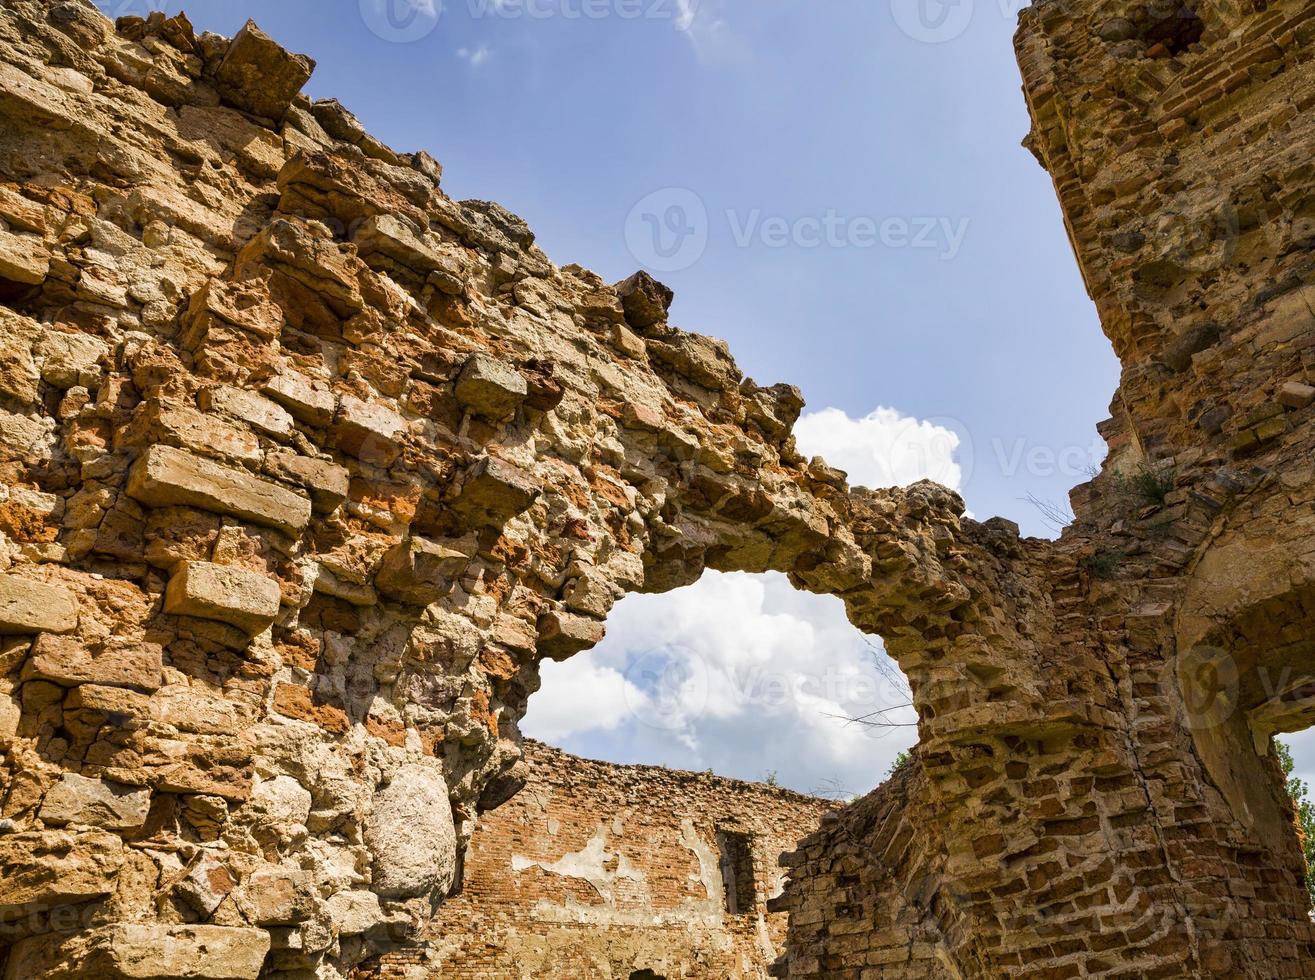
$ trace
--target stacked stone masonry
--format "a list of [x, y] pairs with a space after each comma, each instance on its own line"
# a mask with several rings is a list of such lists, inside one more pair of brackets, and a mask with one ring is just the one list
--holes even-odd
[[1059, 541], [1022, 540], [1008, 520], [969, 520], [957, 495], [933, 484], [867, 491], [793, 445], [800, 392], [744, 379], [722, 343], [669, 325], [670, 292], [642, 273], [611, 286], [579, 266], [554, 266], [522, 221], [493, 203], [449, 199], [434, 158], [383, 146], [341, 105], [300, 94], [315, 65], [248, 25], [233, 40], [195, 31], [184, 16], [106, 19], [89, 3], [0, 0], [0, 774], [0, 959], [5, 980], [100, 977], [279, 978], [430, 974], [425, 959], [446, 934], [444, 898], [461, 903], [459, 858], [526, 781], [519, 726], [544, 658], [563, 659], [597, 644], [617, 598], [689, 585], [706, 569], [785, 572], [799, 589], [840, 596], [857, 628], [882, 638], [912, 682], [921, 742], [913, 761], [873, 795], [831, 816], [782, 858], [790, 880], [769, 908], [790, 917], [773, 975], [791, 977], [1315, 977], [1303, 860], [1270, 737], [1315, 722], [1315, 331], [1314, 8], [1298, 0], [1196, 0], [1189, 4], [1043, 0], [1023, 12], [1016, 44], [1033, 124], [1027, 143], [1054, 180], [1076, 256], [1124, 373], [1103, 433], [1112, 453], [1101, 475], [1074, 493], [1075, 522]]

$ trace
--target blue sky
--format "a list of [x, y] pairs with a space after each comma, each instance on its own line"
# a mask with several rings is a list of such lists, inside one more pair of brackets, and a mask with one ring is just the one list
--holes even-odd
[[[1026, 496], [1061, 502], [1104, 452], [1095, 432], [1117, 383], [1117, 365], [1081, 284], [1049, 178], [1020, 144], [1029, 126], [1011, 43], [1017, 0], [634, 0], [449, 0], [441, 9], [435, 0], [196, 0], [151, 6], [187, 12], [197, 27], [232, 35], [249, 16], [287, 46], [318, 59], [308, 94], [340, 100], [396, 150], [427, 149], [445, 165], [444, 186], [453, 197], [495, 199], [526, 218], [555, 262], [579, 262], [615, 282], [646, 264], [676, 290], [673, 323], [727, 339], [742, 369], [761, 383], [794, 382], [809, 402], [799, 442], [872, 485], [932, 476], [961, 490], [974, 516], [1006, 515], [1034, 534], [1053, 534]], [[588, 755], [706, 768], [754, 778], [774, 769], [790, 785], [809, 790], [828, 778], [856, 791], [870, 787], [911, 734], [855, 741], [837, 722], [829, 737], [837, 752], [818, 757], [816, 717], [828, 713], [804, 693], [783, 709], [743, 695], [745, 658], [776, 677], [819, 676], [838, 650], [873, 677], [861, 639], [846, 627], [835, 600], [793, 597], [783, 580], [713, 577], [669, 597], [630, 596], [614, 612], [609, 640], [579, 661], [545, 668], [545, 689], [532, 699], [526, 728]], [[577, 709], [604, 685], [626, 704], [626, 685], [641, 677], [663, 619], [683, 624], [677, 661], [706, 663], [736, 694], [717, 709], [686, 713], [676, 734], [638, 718], [653, 708], [640, 681], [640, 710], [595, 719]], [[714, 648], [699, 638], [716, 632], [708, 607], [737, 610], [739, 627]], [[145, 13], [148, 0], [101, 4], [109, 14]], [[765, 639], [775, 634], [793, 638], [787, 651]], [[765, 637], [751, 652], [735, 636]]]

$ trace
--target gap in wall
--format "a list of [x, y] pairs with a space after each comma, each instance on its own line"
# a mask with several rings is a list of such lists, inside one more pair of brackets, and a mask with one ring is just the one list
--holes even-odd
[[762, 782], [843, 801], [867, 792], [884, 780], [899, 754], [917, 742], [916, 720], [906, 680], [876, 637], [866, 636], [849, 623], [839, 598], [798, 592], [782, 574], [706, 573], [693, 585], [661, 595], [632, 594], [619, 601], [609, 617], [603, 643], [562, 663], [543, 663], [541, 689], [530, 698], [523, 733], [583, 757], [619, 763], [652, 764]]

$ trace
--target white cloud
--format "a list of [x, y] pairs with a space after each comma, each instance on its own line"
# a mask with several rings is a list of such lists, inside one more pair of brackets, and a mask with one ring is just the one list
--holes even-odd
[[473, 67], [477, 67], [485, 63], [490, 57], [492, 52], [488, 45], [482, 44], [473, 49], [463, 47], [458, 49], [456, 53], [459, 58], [466, 61]]
[[543, 668], [544, 686], [533, 698], [535, 736], [548, 741], [562, 739], [578, 731], [589, 729], [603, 731], [614, 729], [630, 716], [631, 705], [643, 703], [645, 697], [616, 670], [598, 664], [586, 656], [577, 656], [563, 663], [545, 663]]
[[804, 414], [796, 424], [794, 432], [799, 450], [805, 457], [820, 455], [830, 464], [848, 472], [851, 485], [879, 488], [908, 485], [922, 479], [930, 479], [957, 491], [962, 489], [964, 470], [958, 457], [962, 444], [961, 436], [949, 427], [904, 415], [892, 408], [878, 407], [866, 416], [855, 420], [839, 409], [831, 408]]
[[[562, 664], [543, 664], [543, 688], [531, 697], [523, 731], [584, 755], [702, 770], [758, 780], [775, 770], [783, 784], [805, 791], [822, 788], [831, 780], [857, 793], [879, 783], [897, 752], [917, 739], [914, 727], [874, 729], [846, 722], [850, 718], [906, 702], [907, 690], [885, 678], [876, 664], [890, 662], [848, 622], [839, 599], [798, 593], [783, 576], [707, 573], [693, 586], [663, 595], [631, 595], [619, 602], [609, 619], [607, 638], [597, 647]], [[916, 720], [910, 708], [893, 712], [890, 720], [908, 724]]]

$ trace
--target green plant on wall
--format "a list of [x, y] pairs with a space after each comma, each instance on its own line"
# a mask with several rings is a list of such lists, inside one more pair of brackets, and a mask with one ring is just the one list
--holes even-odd
[[1307, 868], [1306, 883], [1311, 896], [1312, 907], [1315, 907], [1315, 805], [1308, 798], [1308, 785], [1294, 775], [1295, 764], [1289, 746], [1276, 740], [1274, 743], [1286, 781], [1287, 791], [1293, 802], [1299, 835], [1306, 859]]
[[1159, 506], [1164, 504], [1165, 499], [1175, 486], [1175, 478], [1172, 471], [1161, 471], [1144, 464], [1133, 474], [1117, 474], [1114, 478], [1114, 484], [1118, 493], [1127, 498], [1136, 506]]

